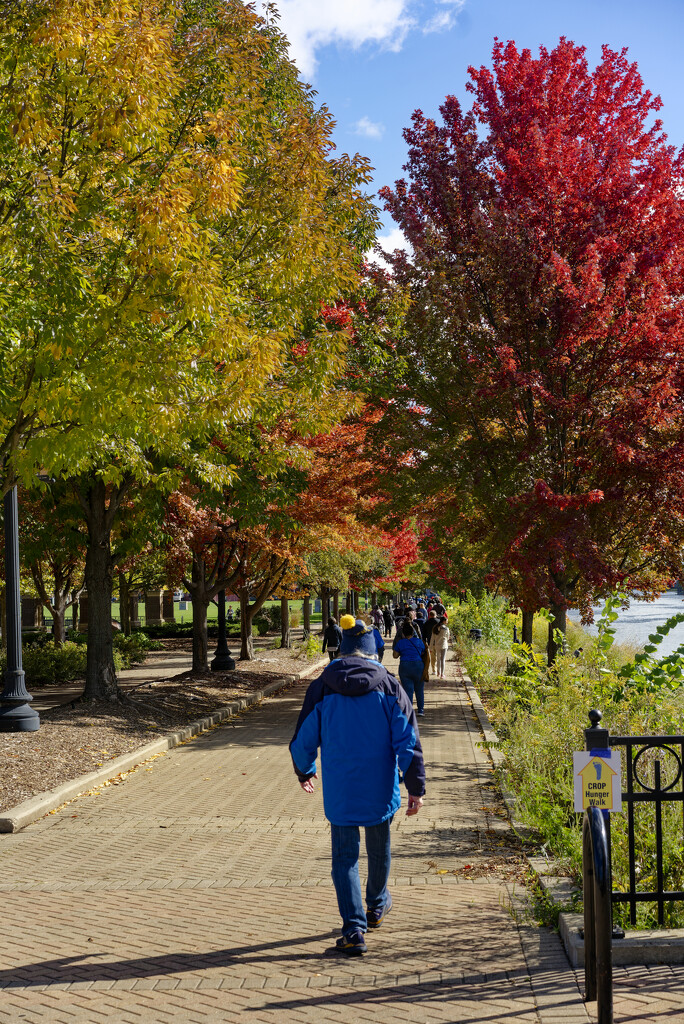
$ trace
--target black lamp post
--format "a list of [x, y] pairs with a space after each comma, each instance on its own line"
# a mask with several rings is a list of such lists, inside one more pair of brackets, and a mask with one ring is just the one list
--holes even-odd
[[15, 485], [4, 497], [4, 522], [7, 636], [7, 666], [4, 678], [4, 689], [0, 697], [0, 732], [21, 731], [38, 731], [40, 724], [39, 714], [28, 704], [32, 699], [25, 686], [25, 676], [22, 665], [21, 608], [20, 585], [17, 489]]
[[231, 671], [235, 669], [235, 662], [231, 655], [227, 644], [226, 627], [225, 598], [225, 590], [223, 589], [218, 592], [218, 641], [215, 656], [211, 663], [211, 671]]

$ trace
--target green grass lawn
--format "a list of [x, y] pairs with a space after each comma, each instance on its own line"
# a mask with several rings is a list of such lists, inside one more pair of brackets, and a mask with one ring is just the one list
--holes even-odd
[[[193, 618], [191, 601], [187, 602], [185, 607], [182, 611], [177, 600], [174, 604], [175, 620], [180, 623], [191, 623]], [[298, 625], [302, 626], [303, 612], [303, 601], [290, 601], [290, 614], [300, 615]], [[217, 620], [218, 610], [216, 605], [212, 603], [209, 607], [207, 617], [209, 623]], [[118, 602], [112, 602], [112, 620], [120, 621], [120, 607]], [[145, 602], [141, 600], [138, 604], [138, 615], [144, 624]], [[321, 612], [316, 613], [312, 611], [311, 618], [312, 624], [321, 624]], [[238, 602], [227, 602], [227, 611], [231, 606], [235, 615], [239, 607]], [[279, 606], [280, 601], [266, 601], [264, 606]], [[45, 612], [45, 624], [49, 627], [52, 622], [51, 616]], [[68, 610], [66, 619], [68, 628], [71, 624], [71, 609]]]

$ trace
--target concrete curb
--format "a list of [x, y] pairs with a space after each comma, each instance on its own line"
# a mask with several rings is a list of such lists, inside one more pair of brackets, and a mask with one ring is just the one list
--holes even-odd
[[325, 657], [301, 672], [286, 676], [243, 698], [232, 702], [203, 718], [110, 761], [98, 771], [77, 777], [53, 789], [31, 797], [14, 807], [0, 814], [0, 833], [14, 833], [70, 800], [136, 766], [187, 741], [191, 738], [209, 730], [242, 710], [279, 691], [317, 672], [330, 662]]
[[[501, 768], [505, 757], [497, 747], [499, 741], [480, 699], [469, 677], [465, 672], [462, 666], [459, 666], [463, 683], [465, 687], [471, 704], [478, 720], [491, 759], [495, 769]], [[511, 824], [517, 833], [521, 834], [528, 833], [529, 829], [523, 824], [516, 820], [516, 800], [514, 794], [507, 790], [499, 782], [499, 788], [508, 812]]]
[[[684, 929], [663, 930], [629, 930], [623, 939], [614, 939], [612, 943], [612, 960], [614, 965], [625, 966], [641, 966], [647, 964], [684, 964]], [[529, 863], [543, 891], [551, 903], [557, 906], [581, 904], [581, 889], [567, 877], [554, 874], [556, 866], [554, 862], [541, 858], [529, 858]], [[575, 969], [584, 968], [584, 941], [583, 934], [584, 922], [583, 913], [564, 911], [559, 914], [558, 925], [559, 934], [569, 960]]]
[[[617, 966], [637, 966], [657, 964], [681, 965], [684, 961], [684, 929], [673, 929], [665, 932], [656, 930], [640, 930], [628, 931], [623, 939], [614, 939], [612, 943], [612, 963]], [[559, 914], [559, 930], [562, 941], [572, 966], [576, 968], [584, 967], [584, 942], [583, 935], [584, 919], [582, 914], [563, 913]]]

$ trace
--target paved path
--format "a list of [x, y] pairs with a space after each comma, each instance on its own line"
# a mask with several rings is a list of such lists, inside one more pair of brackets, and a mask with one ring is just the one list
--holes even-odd
[[392, 891], [396, 907], [384, 927], [370, 935], [368, 956], [350, 960], [326, 953], [339, 922], [329, 872], [329, 836], [319, 794], [306, 798], [292, 774], [287, 747], [304, 689], [304, 683], [158, 759], [96, 795], [82, 797], [17, 834], [0, 836], [0, 881], [3, 938], [0, 955], [0, 1022], [152, 1024], [251, 1021], [257, 1024], [351, 1024], [356, 1021], [443, 1024], [550, 1024], [589, 1021], [574, 978], [555, 935], [516, 919], [509, 910], [516, 888], [493, 875], [475, 879], [449, 873], [507, 852], [508, 829], [501, 817], [475, 718], [458, 683], [430, 684], [422, 732], [428, 767], [429, 798], [417, 818], [398, 815], [393, 827]]
[[[123, 689], [130, 689], [143, 683], [160, 679], [165, 679], [190, 669], [192, 664], [192, 656], [190, 652], [180, 651], [161, 651], [149, 653], [144, 663], [118, 673], [119, 686]], [[31, 687], [32, 699], [31, 706], [39, 712], [58, 706], [70, 703], [82, 695], [84, 686], [83, 681], [73, 683], [65, 683]]]
[[[120, 688], [126, 690], [134, 688], [142, 683], [165, 679], [190, 670], [192, 666], [192, 654], [189, 640], [187, 650], [167, 650], [150, 652], [143, 663], [121, 671], [117, 675]], [[84, 684], [82, 680], [74, 683], [65, 683], [30, 687], [33, 698], [30, 705], [39, 712], [50, 708], [70, 703], [79, 697], [83, 693]], [[257, 652], [270, 647], [273, 642], [274, 636], [254, 637], [254, 647]], [[232, 655], [237, 659], [239, 651], [239, 639], [229, 638]], [[293, 640], [300, 640], [296, 630], [292, 630]], [[210, 641], [210, 663], [213, 656], [212, 642]]]

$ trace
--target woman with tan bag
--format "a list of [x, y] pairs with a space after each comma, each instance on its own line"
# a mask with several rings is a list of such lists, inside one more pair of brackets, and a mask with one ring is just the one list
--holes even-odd
[[438, 619], [438, 624], [433, 630], [430, 640], [430, 649], [432, 660], [435, 665], [437, 677], [441, 679], [445, 678], [445, 668], [446, 656], [449, 646], [451, 638], [449, 629], [447, 624], [448, 620], [446, 613]]

